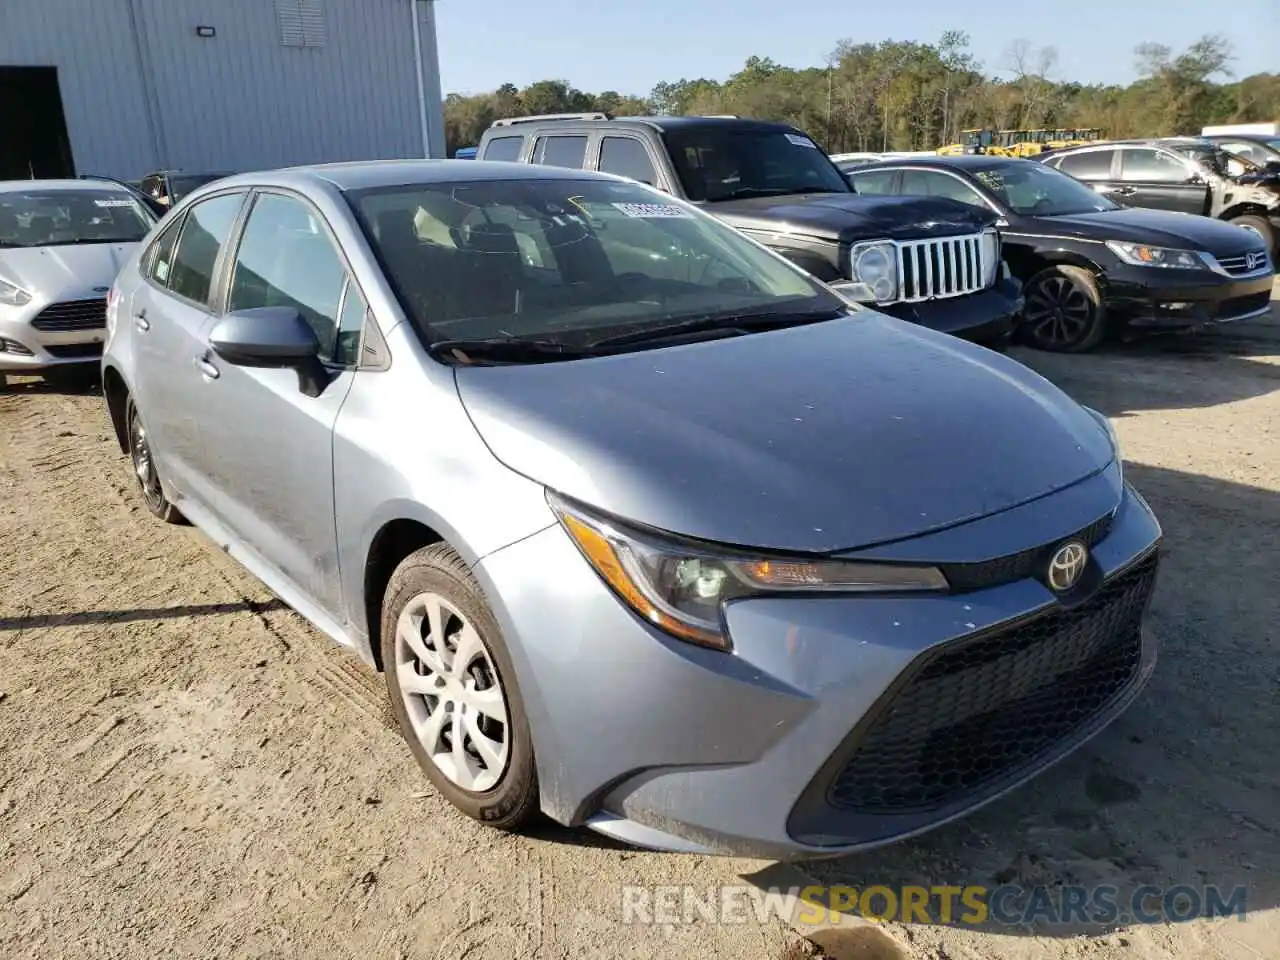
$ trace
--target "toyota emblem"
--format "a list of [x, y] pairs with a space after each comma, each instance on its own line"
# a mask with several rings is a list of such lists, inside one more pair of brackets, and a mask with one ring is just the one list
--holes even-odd
[[1054, 554], [1049, 563], [1047, 574], [1048, 585], [1057, 593], [1066, 593], [1078, 584], [1088, 562], [1088, 551], [1085, 545], [1078, 541], [1071, 541], [1060, 547]]

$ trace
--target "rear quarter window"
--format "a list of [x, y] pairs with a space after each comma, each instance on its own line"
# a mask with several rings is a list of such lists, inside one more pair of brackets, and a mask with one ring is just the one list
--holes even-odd
[[483, 158], [488, 161], [509, 162], [516, 162], [520, 159], [523, 137], [519, 136], [508, 136], [506, 137], [496, 137], [490, 140], [486, 146]]

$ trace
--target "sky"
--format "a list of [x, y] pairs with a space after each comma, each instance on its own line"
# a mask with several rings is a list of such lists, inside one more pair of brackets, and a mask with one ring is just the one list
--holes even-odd
[[884, 39], [934, 41], [948, 28], [969, 32], [972, 50], [989, 73], [996, 73], [1011, 42], [1020, 39], [1057, 47], [1059, 56], [1053, 80], [1126, 84], [1136, 78], [1132, 48], [1145, 40], [1166, 44], [1178, 52], [1205, 33], [1224, 33], [1235, 49], [1234, 73], [1280, 72], [1280, 0], [1070, 0], [1048, 3], [1025, 0], [802, 0], [646, 0], [590, 4], [585, 0], [436, 0], [443, 92], [482, 93], [507, 82], [520, 86], [542, 79], [564, 79], [580, 89], [646, 95], [658, 81], [700, 77], [724, 80], [754, 54], [794, 67], [818, 66], [842, 37], [868, 43]]

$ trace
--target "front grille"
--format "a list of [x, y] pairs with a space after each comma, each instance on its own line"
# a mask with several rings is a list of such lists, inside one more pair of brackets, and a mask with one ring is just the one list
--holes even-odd
[[1227, 299], [1219, 302], [1215, 308], [1214, 320], [1226, 321], [1255, 314], [1268, 308], [1271, 302], [1271, 291], [1263, 291], [1257, 294]]
[[103, 352], [103, 345], [100, 341], [95, 343], [86, 343], [55, 345], [48, 345], [43, 348], [52, 356], [59, 359], [83, 358], [100, 357]]
[[982, 562], [942, 564], [940, 568], [945, 576], [953, 592], [969, 592], [1038, 576], [1046, 571], [1050, 556], [1057, 547], [1067, 540], [1078, 539], [1091, 549], [1103, 540], [1110, 531], [1114, 514], [1108, 513], [1073, 535], [1013, 554]]
[[1157, 574], [1156, 554], [1102, 585], [1092, 598], [1071, 609], [1058, 608], [1000, 632], [948, 645], [923, 663], [868, 728], [852, 756], [831, 783], [826, 796], [831, 807], [868, 814], [908, 813], [946, 806], [1028, 766], [1079, 731], [1121, 695], [1135, 679], [1142, 657], [1141, 622]]
[[898, 242], [898, 267], [901, 280], [900, 299], [907, 302], [914, 302], [969, 294], [984, 288], [983, 236], [979, 234], [965, 236]]
[[[1259, 272], [1270, 265], [1265, 249], [1260, 249], [1235, 256], [1214, 258], [1226, 273], [1232, 276], [1241, 276]], [[1261, 253], [1261, 261], [1257, 258]]]
[[43, 310], [30, 322], [34, 328], [50, 332], [61, 332], [105, 328], [106, 322], [106, 299], [91, 299], [54, 303]]

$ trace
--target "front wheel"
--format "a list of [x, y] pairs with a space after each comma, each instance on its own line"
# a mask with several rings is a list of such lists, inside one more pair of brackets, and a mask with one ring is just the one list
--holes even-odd
[[1072, 266], [1054, 266], [1036, 273], [1026, 284], [1023, 320], [1020, 329], [1022, 337], [1032, 346], [1046, 351], [1075, 353], [1089, 350], [1101, 343], [1106, 331], [1106, 311], [1096, 279], [1088, 270]]
[[126, 420], [129, 455], [141, 497], [149, 512], [166, 523], [179, 524], [185, 522], [182, 514], [168, 499], [158, 471], [150, 439], [139, 412], [133, 400], [129, 399], [126, 409]]
[[498, 625], [470, 571], [454, 551], [442, 543], [420, 549], [405, 559], [392, 575], [385, 594], [381, 630], [381, 652], [393, 713], [420, 767], [441, 794], [467, 816], [500, 829], [515, 830], [527, 824], [538, 812], [539, 796], [531, 735], [511, 662]]

